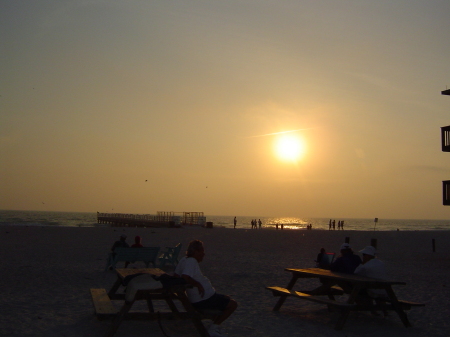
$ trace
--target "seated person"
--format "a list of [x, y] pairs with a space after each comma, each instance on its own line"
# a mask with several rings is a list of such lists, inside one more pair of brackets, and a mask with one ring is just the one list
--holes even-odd
[[329, 269], [330, 264], [326, 252], [324, 248], [321, 248], [320, 252], [317, 256], [316, 263], [316, 267], [324, 269]]
[[[357, 267], [354, 273], [357, 275], [379, 279], [387, 279], [387, 276], [384, 264], [383, 262], [375, 258], [376, 250], [373, 246], [368, 246], [359, 252], [363, 254], [363, 260], [362, 264]], [[363, 305], [373, 305], [373, 301], [375, 300], [375, 303], [379, 305], [385, 303], [387, 296], [387, 292], [383, 289], [363, 289], [359, 294], [359, 295], [356, 299], [356, 303]], [[371, 310], [372, 314], [379, 315], [375, 310]], [[384, 316], [387, 316], [387, 311], [383, 309]]]
[[145, 247], [142, 244], [142, 238], [140, 236], [136, 236], [135, 239], [135, 243], [130, 247], [135, 248], [140, 248]]
[[200, 269], [199, 263], [203, 260], [205, 253], [202, 241], [194, 240], [190, 242], [186, 252], [186, 256], [181, 259], [175, 270], [175, 276], [180, 276], [194, 287], [186, 290], [188, 298], [194, 308], [199, 311], [206, 309], [213, 309], [220, 310], [222, 313], [213, 320], [213, 323], [208, 330], [210, 337], [219, 337], [223, 336], [219, 331], [220, 324], [224, 321], [234, 312], [237, 307], [237, 302], [226, 295], [216, 293], [209, 279], [204, 276]]
[[114, 250], [119, 247], [124, 247], [128, 248], [129, 246], [127, 242], [126, 243], [127, 236], [124, 234], [122, 234], [119, 240], [114, 242], [108, 257], [108, 266], [110, 266], [109, 270], [110, 269], [112, 269], [111, 265], [112, 265], [115, 255]]
[[341, 254], [330, 266], [330, 270], [334, 272], [340, 272], [344, 273], [353, 274], [355, 270], [362, 262], [361, 258], [353, 253], [351, 246], [347, 243], [343, 243], [340, 248]]
[[[334, 272], [338, 272], [342, 273], [353, 274], [355, 270], [362, 262], [360, 256], [354, 254], [351, 247], [348, 243], [343, 243], [340, 248], [341, 255], [330, 265], [330, 270]], [[337, 282], [337, 285], [341, 287], [345, 293], [350, 293], [352, 290], [351, 284], [347, 282]]]
[[[387, 280], [387, 275], [384, 263], [380, 260], [375, 257], [376, 249], [372, 246], [368, 246], [359, 252], [363, 254], [363, 262], [355, 269], [354, 274], [367, 277]], [[387, 296], [387, 295], [384, 289], [369, 289], [367, 292], [368, 295], [373, 298], [383, 298]]]
[[111, 251], [114, 252], [115, 248], [120, 247], [129, 247], [128, 243], [126, 242], [127, 236], [124, 234], [122, 234], [119, 240], [114, 242], [113, 247], [112, 245]]

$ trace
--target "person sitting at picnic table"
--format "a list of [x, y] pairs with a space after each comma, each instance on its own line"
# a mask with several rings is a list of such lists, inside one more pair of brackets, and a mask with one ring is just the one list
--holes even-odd
[[348, 243], [343, 243], [340, 248], [341, 254], [330, 266], [330, 270], [334, 272], [340, 272], [344, 273], [353, 274], [355, 270], [362, 262], [360, 256], [354, 254], [351, 247]]
[[328, 269], [329, 267], [329, 261], [326, 255], [326, 251], [323, 247], [322, 249], [321, 247], [320, 252], [317, 256], [316, 263], [316, 267], [324, 269]]
[[[366, 246], [365, 248], [359, 251], [359, 252], [363, 254], [363, 262], [355, 269], [354, 274], [367, 277], [379, 279], [387, 279], [387, 275], [384, 263], [380, 260], [375, 257], [376, 253], [375, 247], [371, 246]], [[372, 305], [374, 300], [378, 304], [383, 303], [387, 297], [387, 292], [383, 289], [363, 289], [359, 294], [356, 299], [356, 303], [362, 305]], [[371, 310], [372, 315], [379, 315], [375, 310]], [[387, 316], [387, 311], [384, 310], [384, 316]]]
[[205, 253], [204, 247], [202, 241], [198, 240], [194, 240], [190, 242], [186, 252], [186, 256], [181, 259], [174, 272], [175, 276], [180, 276], [194, 287], [186, 290], [188, 298], [194, 308], [199, 311], [207, 309], [220, 310], [222, 313], [213, 320], [213, 324], [209, 327], [208, 332], [211, 337], [219, 337], [223, 336], [219, 330], [220, 324], [226, 320], [237, 308], [237, 302], [228, 296], [216, 293], [209, 279], [204, 276], [200, 269], [199, 263], [203, 260]]
[[128, 243], [126, 242], [127, 236], [124, 234], [122, 234], [119, 240], [114, 242], [113, 247], [112, 245], [111, 251], [114, 252], [114, 250], [118, 247], [129, 247]]
[[[124, 234], [122, 234], [119, 239], [118, 241], [115, 241], [112, 247], [108, 257], [108, 265], [112, 265], [115, 255], [114, 250], [119, 247], [129, 247], [128, 243], [126, 242], [127, 236]], [[112, 267], [109, 268], [112, 269]], [[127, 267], [127, 264], [126, 265]]]
[[136, 236], [135, 239], [135, 243], [130, 247], [135, 248], [140, 248], [145, 247], [142, 244], [142, 238], [140, 236]]
[[[365, 248], [359, 251], [359, 252], [363, 254], [363, 262], [355, 269], [354, 274], [367, 277], [385, 280], [387, 279], [387, 275], [386, 270], [384, 263], [380, 260], [376, 258], [376, 251], [375, 247], [371, 246], [366, 246]], [[387, 295], [384, 289], [368, 289], [368, 295], [373, 298], [382, 298], [387, 296]]]
[[[343, 243], [341, 246], [341, 255], [330, 266], [330, 271], [341, 273], [352, 274], [355, 270], [362, 262], [361, 258], [357, 255], [354, 254], [352, 249], [348, 243]], [[315, 295], [320, 294], [327, 291], [332, 287], [337, 284], [346, 293], [350, 293], [352, 290], [351, 284], [347, 282], [339, 282], [331, 281], [327, 279], [321, 278], [320, 281], [323, 284], [309, 293]]]

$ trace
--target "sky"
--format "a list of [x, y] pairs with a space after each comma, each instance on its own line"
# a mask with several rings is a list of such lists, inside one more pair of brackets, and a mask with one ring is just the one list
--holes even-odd
[[[341, 0], [229, 0], [225, 1], [49, 0], [0, 0], [0, 210], [26, 210], [135, 213], [154, 214], [158, 211], [203, 212], [207, 215], [285, 216], [339, 218], [450, 219], [450, 207], [442, 205], [442, 180], [450, 180], [450, 154], [441, 151], [440, 128], [450, 124], [450, 97], [440, 93], [450, 86], [450, 2], [445, 0]], [[282, 160], [275, 148], [281, 137], [288, 135], [301, 142], [301, 157]]]

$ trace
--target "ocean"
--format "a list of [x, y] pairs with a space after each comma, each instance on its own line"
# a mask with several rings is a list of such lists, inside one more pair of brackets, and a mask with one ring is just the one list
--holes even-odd
[[[379, 218], [376, 223], [374, 218], [370, 219], [344, 218], [312, 218], [290, 217], [268, 217], [246, 216], [237, 216], [237, 223], [236, 228], [241, 229], [251, 229], [251, 219], [261, 220], [262, 224], [261, 229], [275, 229], [277, 224], [281, 227], [282, 223], [284, 229], [305, 230], [310, 224], [313, 230], [329, 230], [329, 220], [335, 220], [335, 230], [338, 230], [338, 221], [344, 221], [344, 230], [373, 231], [397, 231], [395, 230], [408, 231], [439, 230], [450, 230], [450, 220], [399, 219], [387, 219]], [[105, 224], [97, 224], [96, 213], [70, 212], [24, 211], [4, 210], [0, 210], [0, 225], [21, 226], [51, 226], [74, 227], [98, 227], [110, 226]], [[213, 222], [213, 227], [233, 228], [233, 224], [234, 216], [212, 216], [206, 215], [206, 222]]]

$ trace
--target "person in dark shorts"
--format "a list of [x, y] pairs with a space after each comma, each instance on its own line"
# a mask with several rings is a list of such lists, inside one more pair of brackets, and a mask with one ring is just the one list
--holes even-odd
[[219, 337], [223, 336], [219, 330], [220, 324], [224, 322], [237, 308], [237, 302], [226, 295], [218, 294], [215, 290], [208, 278], [203, 275], [198, 264], [204, 259], [205, 251], [202, 241], [198, 240], [194, 240], [190, 242], [186, 252], [186, 256], [181, 259], [175, 270], [175, 276], [179, 276], [185, 279], [185, 280], [194, 287], [187, 289], [188, 298], [194, 308], [199, 311], [206, 309], [211, 309], [220, 310], [222, 313], [213, 320], [213, 324], [209, 327], [208, 332], [211, 337]]

